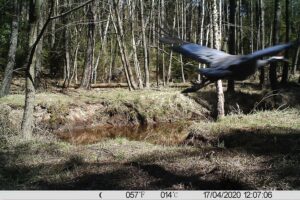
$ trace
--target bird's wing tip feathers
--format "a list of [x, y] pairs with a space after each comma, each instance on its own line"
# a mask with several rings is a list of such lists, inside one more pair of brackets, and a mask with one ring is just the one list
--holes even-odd
[[293, 43], [297, 46], [299, 46], [300, 44], [300, 38], [298, 39]]

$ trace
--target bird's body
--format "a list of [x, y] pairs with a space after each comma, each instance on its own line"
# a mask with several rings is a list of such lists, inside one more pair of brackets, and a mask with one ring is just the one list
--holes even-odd
[[246, 55], [233, 55], [214, 49], [183, 41], [177, 38], [166, 37], [160, 39], [162, 43], [172, 44], [172, 48], [174, 51], [179, 53], [194, 60], [207, 65], [207, 68], [199, 69], [199, 73], [206, 78], [202, 83], [213, 82], [221, 79], [240, 80], [244, 80], [255, 73], [257, 69], [266, 65], [272, 62], [285, 61], [284, 57], [278, 56], [272, 57], [266, 60], [262, 60], [263, 57], [268, 56], [272, 56], [277, 54], [284, 50], [288, 49], [292, 47], [300, 44], [300, 42], [289, 43], [285, 44], [278, 45], [254, 52], [254, 53]]
[[199, 69], [199, 73], [204, 76], [211, 81], [216, 81], [220, 79], [244, 80], [246, 80], [250, 75], [254, 74], [257, 69], [257, 61], [255, 60], [248, 63], [237, 63], [236, 60], [240, 60], [244, 56], [241, 56], [231, 55], [224, 58], [220, 58], [215, 60], [215, 61], [210, 64], [210, 67], [206, 68]]

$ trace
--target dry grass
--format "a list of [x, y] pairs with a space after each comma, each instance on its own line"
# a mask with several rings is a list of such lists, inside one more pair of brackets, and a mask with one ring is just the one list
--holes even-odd
[[12, 132], [1, 133], [0, 164], [1, 189], [203, 189], [300, 189], [299, 181], [300, 175], [298, 170], [300, 165], [299, 142], [300, 119], [299, 110], [295, 109], [287, 109], [289, 110], [260, 112], [247, 115], [231, 115], [217, 122], [205, 123], [196, 123], [189, 129], [195, 132], [205, 130], [214, 135], [220, 136], [218, 144], [196, 146], [178, 145], [168, 146], [153, 144], [142, 141], [132, 141], [124, 137], [120, 137], [88, 145], [74, 145], [60, 141], [48, 133], [39, 133], [34, 140], [25, 141], [18, 135]]
[[[70, 90], [63, 93], [40, 93], [36, 95], [35, 108], [36, 123], [44, 129], [52, 130], [72, 128], [76, 128], [76, 126], [92, 126], [110, 124], [118, 125], [149, 124], [160, 122], [172, 122], [186, 120], [204, 120], [210, 117], [210, 112], [202, 106], [196, 103], [194, 100], [183, 95], [177, 90], [163, 90], [159, 91], [151, 90], [143, 90], [130, 92], [124, 89], [96, 90], [89, 91], [83, 90]], [[0, 106], [8, 106], [15, 110], [19, 110], [19, 116], [25, 101], [23, 95], [10, 95], [0, 99]]]
[[208, 111], [199, 105], [195, 103], [195, 101], [182, 95], [179, 90], [173, 89], [164, 89], [159, 91], [151, 90], [130, 91], [122, 89], [116, 89], [112, 90], [100, 90], [96, 92], [94, 91], [87, 91], [78, 96], [83, 97], [84, 101], [88, 103], [96, 103], [101, 102], [106, 105], [110, 106], [111, 110], [120, 110], [124, 109], [124, 105], [127, 107], [132, 107], [136, 110], [139, 110], [140, 114], [147, 118], [151, 118], [155, 116], [168, 116], [172, 115], [176, 117], [174, 114], [182, 113], [180, 116], [187, 115], [193, 113], [196, 115], [203, 116], [203, 117], [207, 116]]
[[273, 130], [280, 129], [296, 129], [294, 130], [300, 129], [300, 111], [297, 109], [287, 109], [283, 110], [263, 111], [254, 112], [253, 114], [232, 114], [227, 116], [223, 118], [217, 122], [210, 122], [202, 123], [204, 122], [194, 124], [191, 128], [191, 131], [202, 130], [204, 129], [209, 131], [211, 135], [212, 134], [219, 134], [229, 132], [233, 129], [269, 129]]
[[211, 160], [218, 166], [224, 170], [226, 175], [236, 177], [238, 180], [249, 184], [256, 188], [265, 189], [295, 189], [300, 187], [299, 180], [300, 175], [297, 169], [300, 167], [299, 157], [300, 141], [300, 111], [297, 109], [284, 109], [286, 110], [260, 111], [248, 115], [238, 114], [230, 115], [217, 122], [205, 123], [196, 123], [190, 127], [189, 143], [200, 148], [217, 148], [212, 153]]
[[[93, 144], [83, 145], [72, 144], [61, 141], [50, 132], [40, 129], [36, 131], [33, 140], [24, 141], [18, 133], [18, 127], [14, 128], [7, 116], [13, 109], [20, 109], [23, 105], [23, 97], [19, 95], [13, 95], [0, 99], [0, 189], [139, 189], [289, 189], [300, 189], [300, 176], [299, 172], [300, 162], [300, 113], [298, 108], [250, 112], [257, 102], [260, 102], [259, 94], [241, 91], [242, 97], [231, 95], [232, 101], [239, 100], [239, 107], [233, 104], [232, 114], [217, 122], [210, 122], [197, 120], [189, 129], [181, 134], [191, 133], [202, 137], [194, 137], [190, 145], [183, 143], [170, 145], [167, 138], [162, 138], [160, 142], [137, 141], [132, 138], [120, 136]], [[122, 89], [109, 90], [85, 91], [73, 90], [63, 93], [42, 93], [37, 95], [36, 107], [45, 111], [54, 117], [66, 112], [70, 109], [80, 108], [82, 112], [88, 106], [98, 106], [103, 113], [98, 116], [94, 120], [103, 119], [104, 113], [114, 116], [123, 114], [122, 117], [142, 117], [148, 121], [161, 118], [175, 120], [184, 117], [191, 118], [195, 115], [201, 118], [208, 115], [208, 111], [213, 105], [214, 94], [209, 90], [198, 93], [194, 98], [180, 94], [178, 90], [166, 90], [156, 91], [150, 90], [130, 92]], [[247, 113], [243, 108], [250, 104], [253, 106]], [[296, 93], [292, 94], [290, 99], [296, 99]], [[183, 138], [187, 135], [179, 135]]]

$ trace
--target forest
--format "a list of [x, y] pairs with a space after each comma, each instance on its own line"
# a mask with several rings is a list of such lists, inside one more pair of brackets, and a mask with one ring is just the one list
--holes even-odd
[[164, 189], [175, 190], [241, 189], [254, 190], [300, 190], [300, 142], [300, 1], [296, 0], [46, 0], [0, 0], [0, 181], [0, 189], [9, 190], [160, 190]]

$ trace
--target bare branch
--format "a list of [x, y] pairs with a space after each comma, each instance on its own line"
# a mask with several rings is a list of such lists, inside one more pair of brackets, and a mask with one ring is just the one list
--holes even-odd
[[59, 15], [51, 17], [50, 20], [52, 20], [62, 17], [66, 16], [71, 13], [79, 9], [92, 2], [96, 0], [90, 0], [88, 1], [87, 2], [72, 9]]

